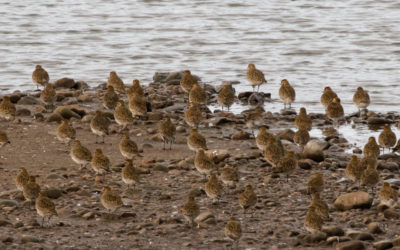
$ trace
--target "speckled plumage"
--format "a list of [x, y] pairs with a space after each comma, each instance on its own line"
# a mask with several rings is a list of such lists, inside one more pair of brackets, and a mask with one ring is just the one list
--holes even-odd
[[175, 140], [176, 128], [176, 127], [172, 122], [169, 116], [165, 116], [159, 125], [159, 133], [162, 139], [164, 144], [164, 148], [163, 148], [165, 151], [165, 144], [170, 144], [170, 149], [172, 148], [172, 144], [173, 144]]
[[119, 76], [118, 76], [116, 72], [112, 71], [111, 73], [110, 71], [109, 77], [107, 82], [107, 86], [113, 86], [114, 90], [119, 93], [124, 94], [125, 92], [125, 87], [123, 82]]
[[295, 132], [293, 139], [296, 144], [303, 146], [307, 144], [310, 139], [310, 136], [308, 130], [302, 128]]
[[126, 107], [124, 102], [121, 100], [119, 100], [114, 111], [114, 118], [117, 124], [121, 125], [122, 126], [122, 130], [126, 129], [128, 125], [133, 124], [134, 120], [134, 119], [130, 110]]
[[317, 172], [312, 176], [307, 184], [307, 192], [310, 194], [312, 194], [316, 192], [322, 192], [324, 187], [324, 182], [323, 178], [321, 174]]
[[270, 133], [269, 133], [267, 128], [263, 126], [262, 125], [259, 129], [259, 131], [255, 139], [257, 147], [261, 150], [264, 151], [266, 148], [268, 144], [268, 139], [274, 137], [274, 135]]
[[216, 169], [216, 167], [214, 161], [208, 156], [205, 154], [204, 150], [201, 149], [197, 151], [194, 161], [194, 165], [197, 170], [202, 174], [206, 175], [210, 173], [212, 173], [210, 172]]
[[147, 115], [147, 107], [145, 98], [143, 96], [136, 93], [133, 93], [133, 94], [129, 96], [129, 109], [131, 112], [133, 116], [135, 116], [142, 117]]
[[128, 90], [128, 96], [129, 96], [134, 93], [135, 93], [142, 96], [144, 95], [144, 91], [142, 87], [139, 82], [139, 80], [135, 79], [134, 81], [133, 79], [133, 83], [132, 85]]
[[72, 159], [75, 163], [79, 164], [82, 169], [84, 167], [91, 162], [92, 156], [90, 150], [83, 146], [81, 144], [79, 140], [75, 140], [72, 145], [70, 153], [70, 155]]
[[206, 195], [214, 201], [217, 200], [219, 200], [221, 194], [223, 190], [223, 186], [215, 174], [211, 173], [208, 181], [205, 185], [205, 189]]
[[198, 131], [198, 130], [193, 128], [187, 138], [187, 144], [190, 150], [195, 151], [195, 152], [200, 149], [207, 150], [207, 146], [205, 137], [201, 135]]
[[329, 208], [327, 204], [324, 200], [320, 198], [320, 193], [318, 192], [316, 192], [312, 194], [312, 198], [311, 205], [312, 206], [315, 208], [315, 212], [324, 220], [330, 219], [329, 218]]
[[227, 108], [229, 112], [230, 107], [234, 102], [235, 98], [235, 94], [233, 90], [231, 85], [225, 85], [223, 84], [220, 89], [218, 93], [217, 100], [218, 103], [221, 107], [223, 111], [224, 107], [228, 107]]
[[337, 123], [338, 121], [344, 117], [344, 111], [339, 98], [335, 97], [328, 106], [326, 110], [326, 115], [335, 122]]
[[135, 167], [134, 168], [132, 160], [126, 160], [125, 163], [124, 167], [122, 168], [121, 175], [123, 182], [128, 185], [128, 189], [130, 185], [134, 185], [139, 183], [140, 181], [140, 174]]
[[336, 96], [337, 98], [337, 94], [328, 86], [324, 88], [324, 90], [323, 94], [322, 94], [320, 99], [321, 103], [325, 108], [325, 110]]
[[361, 182], [362, 184], [372, 188], [372, 189], [378, 184], [379, 180], [379, 174], [378, 172], [373, 165], [369, 164], [367, 168], [363, 173], [361, 177]]
[[41, 189], [39, 185], [36, 182], [36, 180], [34, 176], [29, 176], [29, 178], [28, 182], [24, 185], [23, 186], [23, 194], [25, 198], [27, 201], [34, 202], [39, 195]]
[[365, 90], [361, 87], [358, 87], [353, 97], [353, 102], [355, 105], [359, 110], [360, 113], [361, 111], [361, 109], [365, 109], [369, 106], [370, 102], [370, 97], [367, 91], [363, 91]]
[[57, 137], [61, 142], [68, 143], [72, 140], [74, 140], [76, 135], [76, 130], [69, 124], [68, 120], [62, 120], [60, 126], [58, 127], [56, 135]]
[[139, 155], [139, 152], [137, 144], [132, 140], [130, 139], [128, 134], [123, 134], [119, 146], [120, 151], [122, 155], [125, 159], [130, 159], [132, 160], [135, 156]]
[[279, 94], [280, 98], [284, 104], [284, 109], [286, 109], [286, 105], [289, 105], [289, 108], [291, 108], [291, 103], [294, 102], [296, 95], [295, 91], [294, 89], [286, 79], [283, 79], [281, 82], [281, 86], [279, 90]]
[[107, 109], [115, 109], [116, 106], [119, 99], [118, 94], [114, 91], [114, 87], [110, 85], [108, 85], [105, 94], [104, 94], [102, 99], [103, 103], [103, 106]]
[[312, 128], [312, 120], [311, 118], [307, 113], [306, 109], [303, 106], [300, 110], [299, 114], [296, 116], [295, 120], [295, 124], [296, 128], [301, 129], [305, 129], [308, 131], [310, 131]]
[[267, 83], [267, 81], [264, 76], [264, 75], [260, 70], [256, 69], [255, 65], [253, 64], [249, 64], [246, 76], [247, 79], [250, 83], [253, 88], [253, 92], [254, 92], [254, 88], [257, 86], [259, 91], [260, 84]]
[[43, 86], [49, 82], [49, 75], [46, 70], [41, 67], [41, 65], [36, 65], [35, 69], [32, 74], [32, 78], [33, 82], [38, 86], [36, 87]]
[[388, 124], [387, 123], [384, 127], [384, 129], [380, 134], [378, 138], [379, 145], [384, 148], [383, 149], [387, 148], [391, 149], [390, 148], [395, 146], [396, 142], [396, 134], [391, 130], [391, 126]]
[[37, 199], [36, 198], [35, 207], [37, 212], [39, 216], [43, 217], [42, 223], [42, 227], [45, 219], [47, 216], [49, 222], [52, 216], [58, 216], [58, 214], [56, 210], [55, 205], [51, 200], [42, 193], [39, 193], [39, 195]]
[[104, 143], [104, 137], [109, 134], [109, 126], [111, 123], [109, 119], [99, 110], [97, 110], [93, 119], [91, 120], [90, 125], [91, 130], [96, 136], [96, 144], [97, 142], [98, 137], [99, 135], [102, 139], [102, 143]]
[[368, 142], [365, 144], [363, 152], [364, 156], [369, 157], [373, 157], [377, 158], [380, 154], [380, 149], [376, 141], [375, 137], [369, 137]]
[[185, 70], [183, 75], [180, 81], [180, 85], [183, 90], [187, 93], [189, 93], [191, 89], [192, 88], [194, 83], [197, 83], [197, 78], [192, 75], [191, 74], [190, 70]]
[[347, 177], [355, 182], [359, 182], [362, 175], [365, 169], [360, 163], [360, 161], [358, 157], [354, 155], [352, 155], [346, 167], [346, 168], [345, 172]]
[[279, 139], [277, 139], [273, 137], [267, 139], [267, 146], [265, 147], [264, 154], [264, 159], [270, 164], [275, 168], [283, 156], [284, 154], [284, 149]]
[[41, 93], [40, 97], [41, 101], [47, 105], [51, 105], [55, 102], [56, 98], [56, 92], [54, 89], [52, 84], [46, 82], [44, 90]]
[[204, 89], [197, 83], [194, 83], [189, 93], [189, 102], [192, 102], [198, 104], [206, 104], [206, 93]]
[[390, 207], [396, 204], [398, 199], [398, 191], [392, 188], [390, 184], [386, 182], [384, 182], [381, 190], [379, 193], [379, 195], [380, 203], [386, 205]]
[[236, 247], [238, 250], [238, 242], [242, 235], [242, 231], [240, 223], [233, 217], [231, 217], [227, 223], [224, 229], [225, 236], [229, 238], [231, 240], [236, 243]]
[[0, 148], [1, 148], [8, 144], [12, 144], [11, 143], [7, 135], [7, 133], [1, 130], [0, 131]]
[[181, 212], [184, 217], [191, 225], [193, 228], [195, 225], [194, 219], [200, 214], [200, 208], [198, 204], [196, 202], [194, 196], [189, 195], [188, 199], [185, 204], [181, 207]]
[[103, 187], [101, 197], [101, 202], [104, 207], [110, 212], [113, 212], [120, 207], [123, 206], [123, 203], [120, 196], [112, 191], [110, 187], [106, 186], [107, 187]]
[[96, 173], [101, 175], [105, 173], [110, 171], [110, 167], [111, 165], [110, 161], [108, 157], [104, 155], [101, 149], [96, 149], [92, 159], [91, 162], [91, 166], [92, 168]]
[[202, 111], [200, 109], [198, 105], [194, 103], [190, 103], [189, 106], [189, 107], [184, 113], [185, 122], [190, 126], [196, 128], [197, 128], [203, 119]]
[[24, 167], [21, 167], [19, 170], [19, 172], [16, 177], [16, 185], [18, 190], [22, 191], [25, 184], [26, 185], [29, 181], [29, 175], [27, 171]]
[[314, 206], [310, 206], [307, 211], [304, 223], [304, 226], [307, 231], [311, 233], [315, 233], [321, 230], [323, 223], [323, 221], [316, 211], [316, 209]]
[[239, 196], [239, 205], [244, 209], [244, 213], [246, 213], [247, 209], [256, 205], [257, 201], [257, 196], [253, 189], [252, 185], [248, 184], [250, 185], [246, 185], [245, 189]]
[[7, 120], [13, 120], [16, 114], [16, 108], [15, 106], [11, 101], [9, 96], [3, 96], [2, 102], [0, 104], [0, 116], [1, 118]]
[[226, 164], [222, 170], [220, 176], [223, 183], [229, 187], [235, 187], [237, 182], [239, 181], [239, 177], [237, 169], [227, 164]]
[[280, 171], [286, 174], [287, 178], [287, 180], [289, 179], [289, 175], [296, 169], [297, 165], [297, 159], [295, 154], [293, 151], [289, 151], [280, 159], [279, 164]]

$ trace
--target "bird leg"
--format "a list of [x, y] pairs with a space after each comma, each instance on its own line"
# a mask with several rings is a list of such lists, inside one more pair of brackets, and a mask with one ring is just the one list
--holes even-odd
[[165, 140], [163, 140], [163, 150], [165, 150]]
[[170, 144], [170, 148], [168, 149], [172, 150], [172, 146], [173, 142], [171, 139]]
[[42, 222], [41, 227], [43, 227], [44, 221], [44, 219], [46, 218], [42, 217]]

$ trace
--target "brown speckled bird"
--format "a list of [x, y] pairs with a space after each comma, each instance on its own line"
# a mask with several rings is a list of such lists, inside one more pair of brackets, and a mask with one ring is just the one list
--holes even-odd
[[181, 208], [181, 212], [184, 217], [190, 224], [193, 228], [195, 225], [195, 219], [200, 213], [200, 209], [198, 205], [195, 200], [195, 197], [191, 195], [190, 194], [187, 201]]
[[235, 187], [237, 182], [239, 181], [238, 170], [233, 167], [227, 164], [226, 164], [222, 170], [220, 176], [223, 183], [229, 187]]
[[324, 91], [322, 95], [320, 100], [322, 105], [327, 109], [327, 108], [334, 98], [337, 97], [337, 94], [328, 86], [324, 88]]
[[142, 87], [139, 82], [139, 80], [135, 79], [134, 81], [133, 79], [133, 83], [132, 85], [128, 90], [128, 96], [129, 96], [134, 93], [138, 93], [137, 94], [142, 96], [144, 95], [144, 91]]
[[308, 194], [312, 194], [316, 192], [322, 192], [324, 187], [324, 182], [323, 178], [321, 174], [317, 172], [312, 176], [307, 184], [307, 192]]
[[274, 135], [270, 133], [269, 133], [267, 128], [263, 126], [261, 126], [255, 140], [256, 140], [256, 144], [259, 149], [263, 151], [265, 150], [268, 144], [268, 139], [274, 137]]
[[377, 158], [370, 156], [365, 156], [360, 160], [360, 164], [362, 167], [360, 168], [365, 169], [367, 169], [368, 165], [370, 165], [374, 167], [372, 168], [377, 168], [378, 163]]
[[296, 94], [294, 89], [286, 79], [283, 79], [281, 82], [281, 86], [279, 90], [279, 94], [280, 98], [284, 104], [284, 109], [286, 109], [286, 106], [289, 105], [289, 110], [291, 107], [291, 103], [294, 102], [296, 95]]
[[137, 144], [132, 140], [130, 139], [128, 134], [126, 133], [127, 134], [123, 134], [119, 146], [120, 151], [122, 155], [125, 159], [129, 159], [131, 160], [136, 156], [140, 156]]
[[343, 118], [344, 116], [344, 111], [339, 98], [335, 97], [328, 106], [326, 111], [326, 115], [335, 122], [333, 123], [339, 125], [339, 120]]
[[134, 185], [139, 183], [140, 181], [140, 174], [134, 166], [132, 160], [127, 160], [126, 159], [125, 164], [121, 172], [121, 176], [124, 183], [127, 184], [128, 190], [130, 185]]
[[117, 105], [114, 111], [114, 118], [117, 124], [121, 125], [122, 126], [121, 131], [125, 130], [128, 126], [128, 125], [133, 124], [134, 120], [134, 119], [131, 112], [125, 105], [124, 101], [120, 100], [117, 103]]
[[32, 74], [32, 79], [34, 84], [35, 83], [37, 87], [38, 90], [39, 86], [43, 86], [47, 83], [49, 82], [49, 76], [46, 70], [41, 67], [41, 65], [36, 65], [35, 69]]
[[91, 162], [91, 166], [94, 171], [99, 175], [103, 175], [105, 173], [110, 171], [110, 165], [111, 165], [110, 161], [108, 157], [104, 155], [101, 149], [96, 149], [92, 159]]
[[359, 110], [359, 114], [361, 117], [361, 111], [362, 109], [366, 109], [369, 106], [370, 102], [370, 97], [367, 91], [363, 91], [365, 90], [361, 87], [358, 87], [353, 97], [353, 102], [355, 105]]
[[371, 187], [371, 190], [373, 194], [374, 192], [374, 187], [378, 184], [379, 180], [379, 174], [377, 170], [375, 169], [374, 165], [370, 164], [367, 167], [367, 168], [363, 173], [361, 177], [361, 183], [364, 185]]
[[381, 190], [379, 193], [379, 195], [380, 203], [390, 207], [396, 204], [398, 199], [398, 194], [397, 190], [393, 189], [389, 183], [385, 182], [384, 182]]
[[227, 84], [223, 84], [220, 89], [218, 93], [217, 100], [218, 103], [221, 107], [223, 111], [224, 107], [228, 107], [227, 108], [229, 112], [230, 107], [234, 102], [235, 98], [235, 94], [233, 89], [231, 85]]
[[365, 170], [363, 166], [363, 165], [360, 164], [360, 161], [358, 157], [354, 155], [352, 155], [346, 167], [346, 168], [345, 172], [347, 177], [355, 182], [359, 182], [360, 185], [360, 179], [362, 175]]
[[147, 115], [147, 107], [145, 98], [143, 96], [136, 93], [133, 93], [133, 94], [129, 96], [129, 109], [134, 117], [143, 117]]
[[295, 153], [293, 151], [289, 151], [280, 159], [279, 163], [279, 167], [281, 171], [281, 172], [285, 173], [287, 178], [287, 182], [289, 182], [289, 175], [296, 169], [297, 165], [297, 161]]
[[57, 137], [61, 142], [68, 143], [73, 140], [75, 139], [76, 134], [76, 130], [69, 124], [68, 120], [64, 119], [61, 122], [60, 126], [58, 127], [56, 135]]
[[391, 126], [389, 124], [385, 124], [384, 129], [380, 134], [378, 138], [379, 145], [383, 148], [383, 152], [384, 154], [384, 149], [387, 148], [390, 150], [390, 148], [395, 146], [396, 142], [396, 134], [391, 130]]
[[190, 126], [196, 128], [198, 128], [199, 125], [203, 119], [203, 115], [201, 110], [198, 105], [194, 103], [190, 103], [189, 106], [189, 107], [184, 113], [185, 122]]
[[253, 93], [256, 86], [258, 87], [257, 92], [259, 91], [260, 84], [267, 83], [267, 81], [264, 76], [264, 75], [260, 70], [256, 69], [255, 65], [253, 64], [249, 64], [246, 76], [248, 81], [249, 81], [253, 89]]
[[259, 128], [260, 125], [261, 127], [264, 121], [263, 116], [263, 109], [260, 107], [258, 107], [253, 110], [253, 111], [248, 113], [245, 118], [246, 125], [251, 131], [254, 137], [254, 130]]
[[312, 194], [312, 198], [311, 205], [312, 206], [315, 208], [315, 212], [324, 220], [328, 220], [329, 218], [329, 208], [327, 204], [324, 200], [320, 198], [320, 193], [318, 192], [316, 192]]
[[223, 190], [223, 186], [215, 174], [211, 173], [208, 181], [205, 185], [205, 191], [207, 196], [212, 199], [213, 202], [218, 201]]
[[206, 104], [206, 93], [204, 89], [197, 83], [194, 83], [189, 93], [189, 102], [192, 102], [198, 104]]
[[81, 169], [91, 162], [92, 156], [90, 150], [83, 146], [81, 144], [79, 140], [74, 140], [71, 148], [70, 155], [71, 157], [74, 162], [80, 165], [80, 169]]
[[239, 196], [239, 205], [243, 208], [245, 215], [247, 210], [248, 209], [256, 205], [257, 201], [257, 196], [253, 189], [252, 185], [248, 184], [249, 185], [246, 185], [245, 189]]
[[239, 241], [240, 237], [241, 239], [242, 231], [241, 226], [239, 222], [233, 217], [231, 217], [227, 223], [224, 229], [225, 236], [227, 237], [235, 243], [236, 249], [238, 249]]
[[33, 176], [29, 176], [29, 180], [28, 181], [23, 187], [23, 194], [26, 200], [32, 202], [34, 202], [39, 195], [41, 189], [39, 185], [36, 182], [36, 178]]
[[173, 144], [175, 140], [176, 128], [174, 124], [172, 122], [169, 116], [165, 116], [167, 117], [164, 117], [159, 126], [159, 133], [163, 141], [163, 148], [165, 151], [165, 145], [169, 143], [170, 145], [170, 151], [172, 148], [172, 144]]
[[48, 83], [47, 82], [44, 89], [41, 93], [40, 98], [43, 103], [47, 105], [45, 106], [52, 106], [56, 99], [56, 92], [54, 89], [52, 84]]
[[16, 114], [16, 108], [14, 104], [11, 101], [9, 96], [3, 96], [2, 102], [0, 104], [0, 118], [7, 120], [13, 120]]
[[296, 144], [302, 146], [300, 147], [304, 147], [307, 144], [310, 139], [310, 136], [308, 130], [302, 128], [295, 132], [293, 139]]
[[187, 93], [189, 93], [191, 89], [192, 88], [194, 83], [197, 83], [197, 78], [192, 75], [191, 74], [190, 70], [185, 70], [183, 75], [180, 81], [180, 85], [183, 90]]
[[210, 157], [206, 155], [204, 150], [202, 149], [201, 149], [197, 151], [194, 161], [194, 165], [197, 170], [202, 174], [204, 175], [204, 178], [206, 178], [206, 175], [211, 173], [212, 171], [216, 169], [215, 163], [214, 162]]
[[102, 143], [104, 143], [104, 137], [107, 135], [109, 135], [109, 126], [111, 122], [110, 121], [103, 113], [102, 111], [98, 110], [97, 110], [93, 119], [91, 120], [90, 125], [91, 130], [96, 136], [96, 143], [98, 143], [98, 137], [100, 136], [102, 139]]
[[7, 135], [7, 133], [1, 130], [0, 131], [0, 148], [1, 148], [8, 144], [12, 144], [11, 143]]
[[29, 175], [27, 171], [24, 167], [21, 167], [19, 170], [19, 172], [16, 177], [16, 185], [18, 190], [22, 191], [25, 184], [26, 185], [29, 181]]
[[200, 149], [207, 150], [207, 146], [205, 137], [200, 134], [197, 129], [193, 128], [187, 138], [187, 144], [190, 150], [195, 151], [195, 152]]
[[304, 226], [307, 231], [311, 233], [315, 233], [320, 231], [322, 227], [323, 223], [323, 221], [316, 211], [316, 209], [314, 206], [310, 206], [307, 211], [304, 223]]
[[264, 158], [268, 163], [272, 165], [272, 167], [276, 167], [282, 157], [283, 157], [284, 153], [284, 149], [282, 145], [280, 140], [273, 137], [267, 139], [267, 146], [265, 147], [264, 154]]
[[42, 226], [43, 228], [43, 224], [46, 217], [48, 218], [48, 223], [49, 223], [52, 216], [58, 216], [58, 214], [55, 208], [55, 204], [47, 197], [42, 193], [39, 193], [39, 195], [35, 203], [35, 207], [38, 214], [38, 215], [42, 217]]
[[124, 94], [125, 92], [125, 87], [123, 82], [119, 76], [118, 76], [116, 72], [112, 71], [111, 73], [110, 71], [109, 77], [107, 82], [107, 86], [113, 86], [114, 90], [119, 93]]
[[376, 141], [375, 137], [369, 137], [368, 142], [369, 143], [365, 144], [363, 152], [364, 156], [369, 157], [373, 157], [377, 158], [380, 154], [380, 149]]
[[115, 109], [116, 106], [119, 99], [118, 94], [114, 91], [114, 87], [108, 84], [107, 89], [102, 99], [103, 103], [103, 106], [107, 109]]
[[312, 128], [312, 120], [311, 118], [307, 113], [306, 109], [303, 106], [300, 110], [299, 114], [296, 116], [295, 120], [295, 124], [296, 128], [301, 129], [305, 129], [308, 131], [310, 131]]
[[123, 206], [123, 203], [120, 196], [112, 191], [110, 187], [106, 186], [104, 188], [103, 186], [101, 197], [101, 202], [104, 207], [110, 212], [113, 212], [120, 207]]

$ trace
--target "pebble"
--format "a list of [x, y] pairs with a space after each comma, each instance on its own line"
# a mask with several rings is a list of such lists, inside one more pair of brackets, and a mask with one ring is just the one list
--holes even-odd
[[231, 139], [234, 140], [245, 140], [250, 139], [250, 134], [248, 132], [242, 131], [238, 131], [234, 132], [231, 136]]
[[374, 240], [374, 236], [370, 233], [366, 232], [354, 231], [350, 231], [346, 232], [346, 235], [350, 237], [355, 240], [368, 241], [372, 241]]
[[0, 199], [0, 206], [9, 206], [14, 207], [18, 206], [18, 202], [14, 200]]
[[335, 200], [334, 205], [336, 209], [341, 210], [347, 210], [355, 208], [370, 208], [372, 204], [373, 200], [373, 198], [367, 193], [363, 191], [358, 191], [356, 192], [343, 194], [341, 195]]
[[368, 227], [368, 232], [372, 233], [373, 234], [378, 234], [383, 233], [383, 230], [382, 230], [377, 222], [372, 222], [368, 224], [367, 229]]
[[21, 242], [23, 244], [25, 244], [29, 242], [33, 242], [37, 243], [44, 242], [44, 240], [37, 237], [28, 235], [24, 235], [23, 237], [22, 235]]
[[327, 226], [323, 226], [322, 228], [322, 232], [326, 233], [328, 237], [329, 236], [343, 236], [344, 234], [344, 230], [341, 228], [335, 225], [331, 225]]
[[393, 247], [393, 245], [392, 241], [388, 240], [380, 240], [382, 241], [375, 242], [373, 245], [374, 248], [378, 250], [382, 250], [389, 249]]
[[353, 241], [342, 242], [337, 244], [335, 247], [336, 250], [362, 250], [366, 249], [366, 248], [363, 242], [358, 240], [351, 240]]

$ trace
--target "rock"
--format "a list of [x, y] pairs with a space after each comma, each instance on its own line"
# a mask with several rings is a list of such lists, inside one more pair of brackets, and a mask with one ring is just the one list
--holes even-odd
[[374, 239], [373, 235], [372, 234], [367, 232], [353, 231], [350, 231], [346, 232], [346, 235], [350, 237], [355, 240], [368, 241], [373, 241]]
[[234, 132], [231, 136], [231, 139], [234, 140], [245, 140], [250, 139], [250, 134], [248, 132], [242, 131], [238, 131]]
[[332, 237], [328, 237], [326, 241], [327, 243], [327, 244], [331, 245], [335, 243], [350, 241], [351, 239], [350, 237], [346, 236], [330, 236]]
[[[238, 99], [246, 101], [251, 97], [249, 96], [252, 96], [254, 92], [250, 91], [245, 91], [247, 92], [242, 92], [238, 94]], [[258, 96], [260, 96], [264, 99], [265, 98], [271, 98], [271, 94], [270, 93], [258, 92]]]
[[35, 98], [31, 96], [26, 96], [22, 97], [18, 102], [18, 105], [40, 105], [41, 103], [41, 101], [40, 100]]
[[19, 94], [13, 94], [9, 96], [11, 102], [15, 104], [19, 102], [18, 101], [21, 99], [22, 96]]
[[73, 79], [69, 78], [61, 78], [54, 82], [54, 88], [66, 88], [70, 89], [75, 87], [76, 85], [75, 81]]
[[89, 85], [84, 81], [80, 80], [75, 82], [76, 84], [74, 88], [78, 90], [82, 90], [90, 88], [89, 87]]
[[22, 109], [18, 109], [16, 112], [16, 116], [31, 116], [31, 111], [27, 109], [23, 108]]
[[0, 220], [0, 227], [11, 226], [12, 226], [12, 223], [6, 220]]
[[336, 209], [341, 210], [347, 210], [355, 208], [370, 208], [372, 204], [373, 200], [373, 198], [367, 193], [363, 191], [358, 191], [356, 192], [343, 194], [341, 195], [335, 200], [334, 205]]
[[24, 223], [21, 221], [19, 221], [14, 224], [14, 228], [20, 228], [24, 226]]
[[336, 250], [361, 250], [365, 249], [365, 246], [363, 242], [361, 241], [355, 240], [351, 240], [353, 241], [342, 242], [337, 244], [335, 247]]
[[5, 236], [3, 235], [1, 236], [0, 237], [1, 242], [6, 243], [12, 243], [14, 240], [15, 239], [9, 236]]
[[153, 170], [156, 171], [164, 172], [168, 172], [168, 167], [158, 164], [158, 165], [153, 166]]
[[14, 200], [0, 199], [0, 206], [3, 206], [14, 207], [18, 206], [18, 202]]
[[295, 110], [291, 109], [281, 109], [280, 112], [280, 114], [284, 116], [295, 115], [297, 114]]
[[293, 140], [295, 132], [293, 130], [289, 129], [285, 129], [285, 130], [279, 132], [277, 135], [281, 140], [286, 140], [292, 142], [293, 142]]
[[380, 228], [378, 223], [376, 222], [372, 222], [368, 224], [367, 229], [368, 227], [368, 232], [372, 233], [373, 234], [378, 234], [383, 233], [382, 229]]
[[400, 246], [400, 236], [397, 237], [392, 240], [393, 246]]
[[382, 250], [389, 249], [393, 247], [393, 245], [392, 241], [388, 240], [380, 240], [382, 241], [375, 242], [373, 245], [374, 248], [378, 250]]
[[46, 190], [43, 191], [45, 195], [49, 198], [54, 199], [56, 199], [62, 196], [63, 191], [59, 189], [53, 188]]
[[200, 223], [200, 222], [204, 222], [209, 219], [211, 218], [215, 219], [215, 217], [212, 213], [211, 211], [206, 211], [204, 212], [203, 212], [196, 217], [195, 222]]
[[86, 212], [88, 213], [84, 213], [82, 216], [82, 218], [86, 219], [87, 220], [93, 219], [94, 217], [95, 216], [93, 212]]
[[39, 243], [44, 241], [44, 240], [37, 237], [28, 235], [24, 235], [23, 237], [22, 235], [21, 242], [23, 244], [27, 244], [25, 243], [32, 242]]
[[60, 107], [58, 108], [53, 112], [58, 114], [60, 115], [65, 119], [75, 118], [77, 119], [81, 119], [81, 116], [70, 109], [66, 108], [60, 108]]
[[61, 123], [61, 122], [63, 119], [63, 117], [58, 113], [53, 113], [46, 118], [46, 122], [52, 122]]
[[298, 164], [299, 168], [306, 170], [310, 170], [312, 169], [312, 165], [316, 164], [317, 163], [310, 159], [300, 159], [302, 160], [298, 160]]
[[251, 105], [262, 105], [264, 102], [265, 98], [264, 93], [260, 92], [259, 93], [255, 92], [256, 93], [252, 93], [248, 99], [248, 103]]
[[64, 177], [58, 174], [54, 173], [51, 173], [47, 175], [46, 178], [47, 179], [65, 179]]
[[380, 125], [393, 123], [394, 121], [392, 120], [379, 117], [370, 117], [367, 119], [367, 123], [373, 125]]
[[396, 212], [393, 208], [388, 208], [390, 209], [386, 209], [384, 212], [384, 217], [387, 219], [399, 219], [400, 217], [400, 213]]
[[335, 225], [331, 225], [327, 226], [323, 226], [322, 228], [322, 232], [324, 232], [328, 235], [326, 236], [343, 236], [344, 234], [344, 233], [343, 229]]
[[163, 141], [162, 138], [159, 133], [155, 134], [154, 135], [150, 137], [150, 140], [158, 142], [162, 142]]
[[306, 235], [304, 238], [304, 241], [308, 243], [317, 243], [323, 241], [327, 238], [327, 234], [323, 232], [317, 232], [310, 235]]

